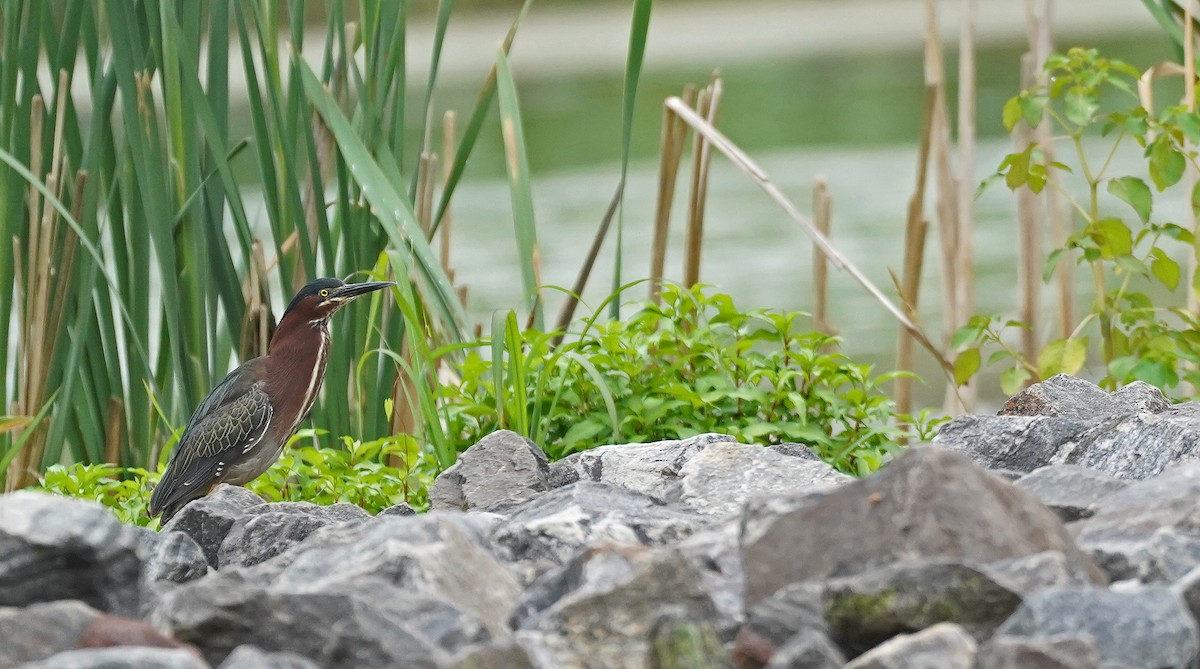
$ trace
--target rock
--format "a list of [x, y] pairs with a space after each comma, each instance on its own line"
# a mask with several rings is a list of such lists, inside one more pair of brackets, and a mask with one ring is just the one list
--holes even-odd
[[658, 623], [669, 619], [675, 625], [711, 626], [716, 617], [716, 611], [704, 588], [695, 566], [677, 550], [652, 551], [640, 545], [608, 545], [594, 548], [581, 554], [563, 566], [546, 574], [528, 589], [518, 604], [512, 621], [514, 627], [551, 633], [559, 638], [590, 666], [640, 667], [651, 653], [651, 642]]
[[818, 491], [851, 482], [853, 478], [837, 471], [823, 461], [792, 457], [758, 446], [729, 442], [711, 444], [692, 456], [678, 471], [678, 503], [699, 513], [724, 518], [740, 513], [746, 501], [753, 496], [764, 495], [772, 496], [800, 491]]
[[717, 629], [722, 638], [732, 638], [744, 620], [743, 594], [744, 590], [744, 575], [738, 541], [740, 528], [736, 522], [727, 522], [720, 525], [699, 531], [673, 546], [698, 566], [705, 589], [718, 611]]
[[123, 647], [121, 648], [109, 648], [76, 650], [59, 653], [41, 661], [24, 665], [20, 669], [209, 669], [209, 665], [189, 650], [139, 647]]
[[243, 487], [221, 484], [210, 494], [187, 504], [164, 526], [163, 531], [180, 531], [190, 536], [201, 548], [210, 566], [216, 567], [220, 564], [218, 554], [222, 543], [235, 520], [251, 507], [264, 504], [265, 500]]
[[1184, 603], [1195, 618], [1200, 622], [1200, 566], [1197, 566], [1182, 577], [1172, 585], [1172, 589], [1180, 596]]
[[1074, 544], [1056, 516], [1030, 495], [988, 474], [962, 455], [936, 448], [918, 447], [904, 452], [882, 471], [864, 479], [829, 491], [751, 503], [742, 517], [741, 543], [746, 579], [746, 600], [751, 606], [787, 584], [859, 573], [899, 563], [941, 560], [980, 565], [1055, 549], [1099, 584], [1104, 578]]
[[815, 461], [820, 461], [819, 457], [810, 447], [803, 444], [791, 442], [783, 442], [767, 447], [771, 450], [780, 454]]
[[1170, 408], [1171, 404], [1158, 389], [1139, 381], [1110, 394], [1091, 382], [1064, 374], [1060, 374], [1032, 385], [1008, 399], [1000, 411], [999, 415], [1026, 416], [1041, 415], [1074, 419], [1086, 422], [1094, 422], [1112, 416], [1125, 416], [1138, 413], [1159, 413]]
[[139, 527], [139, 554], [144, 561], [142, 580], [143, 597], [139, 607], [139, 615], [147, 614], [162, 595], [178, 585], [203, 577], [209, 570], [207, 559], [198, 544], [185, 533], [175, 531], [158, 533]]
[[897, 636], [853, 660], [846, 665], [846, 669], [973, 669], [976, 652], [976, 644], [972, 636], [960, 627], [950, 623], [941, 623], [915, 633]]
[[1010, 619], [997, 630], [996, 637], [1010, 636], [1036, 639], [1066, 634], [1088, 635], [1095, 641], [1101, 662], [1098, 666], [1110, 669], [1130, 667], [1181, 668], [1191, 667], [1200, 646], [1197, 624], [1178, 595], [1168, 587], [1152, 586], [1129, 591], [1115, 591], [1097, 588], [1064, 588], [1041, 591], [1030, 596]]
[[0, 606], [24, 606], [39, 602], [67, 599], [78, 599], [100, 610], [123, 615], [137, 615], [142, 594], [143, 559], [139, 554], [139, 534], [134, 528], [118, 521], [108, 510], [97, 504], [31, 491], [21, 491], [0, 496]]
[[514, 637], [505, 638], [470, 647], [460, 653], [449, 665], [453, 669], [541, 669], [544, 665], [536, 661], [525, 648]]
[[371, 519], [370, 515], [359, 507], [348, 503], [340, 503], [326, 506], [303, 502], [280, 502], [249, 507], [231, 524], [218, 552], [218, 565], [222, 568], [233, 565], [250, 566], [270, 559], [288, 550], [301, 542], [316, 530], [326, 526], [360, 523]]
[[[1127, 480], [1142, 480], [1154, 477], [1174, 465], [1200, 459], [1200, 404], [1190, 403], [1163, 408], [1146, 399], [1146, 389], [1133, 389], [1120, 399], [1125, 408], [1123, 413], [1100, 414], [1087, 418], [1042, 415], [1028, 416], [962, 416], [942, 425], [933, 441], [935, 445], [965, 453], [987, 469], [1003, 468], [1026, 472], [1048, 465], [1075, 464]], [[1162, 411], [1146, 412], [1137, 410], [1148, 401], [1149, 408]]]
[[732, 436], [719, 434], [702, 434], [686, 439], [639, 444], [607, 445], [573, 454], [550, 465], [550, 486], [560, 487], [580, 481], [589, 481], [609, 484], [645, 494], [661, 502], [668, 501], [680, 470], [690, 458], [712, 444], [736, 441]]
[[1094, 669], [1102, 663], [1094, 640], [1089, 636], [1067, 634], [1031, 638], [1002, 636], [995, 636], [979, 649], [975, 669]]
[[1001, 469], [1027, 473], [1044, 466], [1066, 462], [1069, 454], [1075, 451], [1092, 424], [1083, 420], [1038, 415], [1034, 416], [996, 416], [966, 415], [955, 418], [940, 426], [932, 442], [936, 446], [966, 454], [980, 466], [990, 470]]
[[985, 639], [1014, 612], [1021, 603], [1020, 596], [997, 583], [980, 570], [955, 562], [932, 562], [921, 564], [904, 564], [852, 576], [837, 578], [810, 587], [820, 588], [824, 617], [833, 639], [851, 654], [861, 653], [899, 634], [919, 631], [943, 622], [956, 623], [955, 630], [965, 630], [976, 638]]
[[321, 669], [317, 664], [306, 658], [290, 652], [282, 652], [268, 653], [252, 645], [240, 645], [220, 665], [217, 669]]
[[140, 544], [145, 560], [143, 577], [148, 586], [166, 583], [173, 584], [185, 583], [200, 578], [208, 572], [209, 565], [201, 547], [188, 535], [182, 532], [169, 532], [155, 533], [147, 530]]
[[502, 511], [549, 489], [549, 467], [546, 456], [540, 447], [516, 433], [506, 430], [501, 430], [488, 435], [459, 455], [457, 462], [438, 476], [429, 491], [430, 509]]
[[181, 639], [194, 642], [214, 665], [243, 643], [251, 643], [267, 651], [294, 651], [326, 667], [377, 666], [432, 666], [444, 662], [461, 649], [507, 631], [506, 621], [518, 591], [515, 580], [484, 545], [483, 532], [473, 517], [435, 512], [415, 517], [378, 518], [368, 523], [332, 525], [319, 529], [287, 553], [250, 567], [229, 567], [170, 592], [154, 610], [154, 620]]
[[1050, 465], [1036, 470], [1018, 480], [1014, 485], [1032, 493], [1046, 505], [1057, 513], [1065, 523], [1093, 515], [1098, 504], [1106, 497], [1126, 487], [1128, 483], [1107, 474], [1075, 465]]
[[1093, 571], [1086, 565], [1069, 559], [1060, 551], [1046, 551], [1027, 556], [994, 562], [983, 566], [981, 570], [997, 583], [1023, 597], [1039, 590], [1054, 587], [1076, 586], [1082, 587], [1094, 584]]
[[702, 524], [702, 517], [666, 506], [643, 494], [611, 485], [589, 482], [579, 482], [547, 493], [523, 505], [508, 518], [500, 522], [492, 534], [492, 539], [504, 557], [512, 561], [524, 561], [536, 563], [539, 571], [550, 566], [562, 564], [584, 548], [606, 542], [659, 546], [677, 542], [693, 533]]
[[62, 600], [53, 602], [36, 604], [25, 608], [9, 607], [0, 608], [0, 636], [4, 641], [0, 646], [0, 667], [14, 667], [26, 663], [44, 659], [56, 653], [78, 648], [83, 634], [102, 613], [77, 600]]
[[186, 648], [195, 654], [195, 650], [159, 632], [144, 621], [104, 614], [78, 600], [60, 600], [53, 602], [37, 604], [24, 608], [8, 607], [0, 608], [0, 637], [4, 642], [0, 647], [0, 667], [14, 667], [26, 663], [45, 660], [53, 655], [76, 649], [122, 646], [173, 648]]
[[841, 669], [846, 661], [838, 647], [824, 634], [815, 630], [807, 629], [794, 636], [775, 652], [767, 665], [767, 669]]
[[728, 669], [730, 665], [729, 658], [722, 645], [716, 631], [710, 623], [668, 618], [659, 621], [652, 635], [649, 667], [656, 669]]
[[809, 633], [827, 637], [828, 631], [819, 584], [809, 583], [798, 583], [781, 589], [749, 610], [746, 622], [737, 633], [733, 646], [732, 656], [735, 666], [741, 669], [760, 669], [773, 660], [783, 646], [797, 637]]
[[239, 646], [249, 643], [271, 652], [286, 651], [296, 653], [327, 669], [346, 669], [377, 666], [438, 667], [461, 649], [489, 638], [484, 623], [434, 597], [376, 583], [357, 588], [313, 590], [256, 587], [246, 580], [245, 569], [233, 567], [174, 591], [157, 607], [154, 620], [172, 630], [177, 637], [196, 644], [211, 664], [218, 665]]
[[1136, 483], [1104, 499], [1092, 517], [1072, 525], [1077, 545], [1090, 553], [1095, 562], [1114, 580], [1137, 579], [1144, 581], [1175, 581], [1200, 563], [1200, 536], [1196, 532], [1196, 517], [1200, 510], [1200, 463], [1178, 467], [1153, 479]]
[[402, 502], [382, 510], [376, 514], [376, 517], [407, 516], [411, 516], [416, 514], [415, 509], [406, 502]]

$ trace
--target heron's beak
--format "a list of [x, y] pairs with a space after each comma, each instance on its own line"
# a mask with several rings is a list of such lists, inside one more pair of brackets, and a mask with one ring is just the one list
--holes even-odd
[[340, 288], [332, 297], [341, 302], [347, 302], [368, 293], [396, 285], [395, 282], [361, 282], [363, 283], [348, 284]]

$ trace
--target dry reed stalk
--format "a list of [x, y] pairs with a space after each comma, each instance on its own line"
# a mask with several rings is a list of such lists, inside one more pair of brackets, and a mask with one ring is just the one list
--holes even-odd
[[106, 415], [105, 436], [105, 461], [114, 464], [122, 462], [120, 455], [121, 445], [124, 441], [124, 405], [121, 399], [111, 395], [108, 400]]
[[761, 188], [814, 242], [833, 266], [848, 273], [898, 322], [912, 333], [913, 337], [927, 350], [947, 373], [952, 372], [952, 365], [916, 324], [903, 313], [864, 273], [833, 246], [808, 218], [803, 215], [770, 178], [768, 174], [744, 152], [679, 98], [671, 97], [666, 103], [696, 132], [704, 135], [708, 143], [719, 151]]
[[415, 215], [426, 239], [431, 236], [433, 209], [433, 199], [437, 158], [436, 154], [423, 152], [420, 157], [418, 168], [418, 178], [415, 204], [416, 208]]
[[[1017, 191], [1018, 235], [1019, 244], [1018, 275], [1020, 300], [1019, 307], [1019, 319], [1029, 326], [1020, 332], [1022, 353], [1027, 360], [1036, 360], [1038, 353], [1039, 330], [1037, 317], [1040, 297], [1043, 256], [1042, 242], [1044, 223], [1043, 197], [1027, 188]], [[1041, 69], [1036, 63], [1036, 56], [1032, 51], [1023, 55], [1021, 59], [1021, 89], [1032, 88], [1037, 82], [1037, 73]], [[1016, 127], [1013, 134], [1014, 150], [1021, 151], [1036, 139], [1035, 130], [1022, 121]]]
[[[696, 135], [693, 149], [692, 172], [689, 187], [689, 201], [684, 274], [684, 285], [689, 287], [699, 283], [703, 240], [703, 229], [709, 170], [711, 162], [711, 150], [704, 136]], [[707, 87], [700, 92], [696, 110], [710, 125], [714, 126], [722, 93], [722, 83], [719, 72], [714, 72], [712, 79]]]
[[959, 319], [954, 327], [962, 326], [973, 311], [973, 295], [974, 277], [973, 254], [974, 203], [976, 148], [976, 109], [975, 28], [976, 0], [962, 0], [963, 8], [959, 55], [958, 110], [957, 137], [959, 152], [959, 170], [957, 202], [956, 268], [955, 272], [957, 283], [955, 297]]
[[[926, 85], [922, 130], [914, 191], [908, 202], [904, 248], [904, 262], [900, 284], [900, 295], [906, 315], [915, 322], [919, 298], [919, 288], [924, 262], [925, 243], [928, 225], [924, 212], [929, 159], [932, 137], [936, 91], [934, 87]], [[902, 376], [896, 379], [894, 389], [897, 413], [904, 415], [911, 414], [913, 378]], [[913, 370], [913, 339], [907, 331], [902, 329], [899, 334], [897, 346], [897, 370]]]
[[[657, 304], [660, 300], [661, 287], [664, 271], [670, 217], [687, 130], [687, 126], [664, 104], [663, 113], [663, 122], [660, 141], [660, 161], [654, 232], [651, 254], [649, 297]], [[696, 89], [689, 85], [684, 88], [682, 98], [690, 105], [695, 103]]]
[[[924, 4], [926, 24], [925, 47], [925, 82], [935, 89], [935, 99], [931, 147], [937, 190], [936, 207], [941, 256], [945, 342], [949, 342], [953, 333], [966, 316], [960, 312], [959, 241], [958, 207], [957, 198], [959, 187], [951, 156], [952, 143], [948, 113], [944, 59], [938, 34], [935, 0], [926, 0]], [[955, 385], [951, 383], [947, 386], [944, 404], [945, 411], [950, 414], [962, 413], [966, 408], [966, 402]]]
[[[813, 249], [813, 285], [814, 297], [813, 320], [815, 329], [826, 334], [834, 334], [827, 317], [827, 289], [828, 263], [815, 243]], [[818, 176], [814, 181], [813, 196], [813, 223], [823, 236], [829, 237], [831, 226], [831, 200], [825, 179]]]
[[252, 245], [249, 273], [243, 291], [246, 307], [243, 318], [239, 353], [243, 361], [264, 355], [268, 352], [270, 338], [273, 333], [274, 321], [269, 300], [268, 269], [261, 241], [255, 238]]
[[[1184, 78], [1185, 104], [1189, 112], [1196, 111], [1196, 96], [1195, 39], [1192, 6], [1192, 0], [1184, 0]], [[1186, 161], [1185, 182], [1188, 194], [1194, 192], [1198, 177], [1193, 161]], [[1199, 305], [1194, 281], [1187, 281], [1187, 308], [1194, 313]], [[1189, 230], [1195, 234], [1197, 230], [1197, 219], [1194, 206], [1185, 207]], [[1197, 269], [1196, 253], [1188, 256], [1188, 277], [1194, 277]], [[1184, 153], [1189, 155], [1194, 148], [1185, 135], [1184, 140]]]
[[[453, 170], [453, 157], [457, 154], [456, 137], [456, 115], [454, 111], [448, 110], [443, 114], [442, 135], [442, 155], [447, 157], [443, 163], [442, 178], [443, 188], [449, 180]], [[451, 207], [448, 203], [440, 224], [440, 242], [439, 255], [440, 263], [452, 282], [454, 272], [450, 262], [452, 215]]]
[[[555, 346], [563, 339], [562, 335], [569, 325], [581, 294], [591, 273], [608, 230], [620, 204], [624, 184], [619, 184], [610, 202], [575, 281], [570, 292], [566, 295], [557, 320], [556, 329], [561, 333], [552, 341]], [[477, 324], [477, 331], [482, 331], [482, 324]]]

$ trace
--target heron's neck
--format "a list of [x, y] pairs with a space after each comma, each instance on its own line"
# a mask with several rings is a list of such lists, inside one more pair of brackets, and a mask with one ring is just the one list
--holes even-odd
[[330, 335], [327, 318], [312, 322], [295, 313], [289, 313], [282, 319], [270, 343], [267, 363], [273, 372], [268, 377], [279, 385], [272, 397], [285, 398], [281, 406], [275, 407], [276, 412], [288, 417], [293, 426], [305, 418], [315, 402], [323, 381], [330, 343]]

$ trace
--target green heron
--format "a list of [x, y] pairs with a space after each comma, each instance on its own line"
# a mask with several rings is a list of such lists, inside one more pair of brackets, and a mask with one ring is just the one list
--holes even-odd
[[359, 296], [396, 284], [389, 282], [369, 282], [349, 284], [334, 278], [321, 278], [307, 284], [291, 301], [270, 341], [267, 355], [249, 360], [230, 373], [210, 393], [192, 415], [151, 498], [149, 508], [150, 516], [161, 515], [164, 524], [186, 504], [209, 493], [219, 483], [242, 485], [261, 475], [278, 459], [285, 444], [310, 411], [321, 388], [330, 346], [329, 319], [337, 310]]

